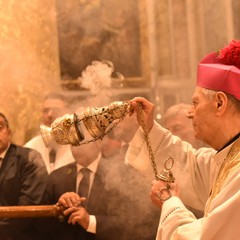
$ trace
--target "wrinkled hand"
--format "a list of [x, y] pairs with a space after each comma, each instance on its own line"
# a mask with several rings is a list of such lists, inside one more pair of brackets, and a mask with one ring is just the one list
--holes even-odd
[[140, 103], [142, 106], [143, 116], [143, 120], [145, 124], [147, 131], [149, 131], [152, 129], [154, 122], [154, 104], [150, 102], [146, 99], [142, 97], [134, 97], [130, 102], [132, 110], [131, 110], [130, 114], [131, 116], [134, 112], [138, 114], [137, 115], [138, 122], [141, 126], [142, 124], [141, 114], [139, 114], [139, 108], [138, 104]]
[[63, 194], [62, 194], [59, 199], [57, 204], [60, 205], [64, 206], [66, 208], [72, 207], [76, 207], [80, 206], [82, 202], [86, 201], [86, 198], [82, 197], [82, 199], [77, 193], [73, 192], [67, 192]]
[[64, 215], [66, 216], [69, 215], [68, 222], [70, 224], [76, 225], [75, 224], [77, 223], [83, 227], [85, 229], [87, 229], [89, 224], [90, 218], [88, 213], [85, 208], [81, 207], [71, 207], [64, 211]]
[[165, 200], [169, 199], [171, 196], [175, 196], [179, 197], [180, 196], [180, 192], [177, 184], [175, 183], [177, 182], [172, 183], [168, 183], [164, 181], [160, 180], [153, 180], [152, 182], [152, 186], [150, 194], [150, 197], [154, 205], [155, 205], [161, 209], [163, 204]]

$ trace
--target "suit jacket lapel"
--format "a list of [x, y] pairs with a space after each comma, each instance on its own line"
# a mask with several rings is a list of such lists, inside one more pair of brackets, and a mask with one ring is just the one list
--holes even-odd
[[0, 187], [4, 179], [9, 172], [9, 170], [15, 163], [16, 165], [16, 151], [12, 145], [11, 144], [3, 160], [0, 171]]
[[77, 170], [77, 168], [76, 163], [71, 164], [67, 165], [65, 174], [67, 175], [63, 178], [66, 186], [67, 186], [68, 191], [71, 191], [76, 192], [76, 183], [77, 173], [78, 175]]

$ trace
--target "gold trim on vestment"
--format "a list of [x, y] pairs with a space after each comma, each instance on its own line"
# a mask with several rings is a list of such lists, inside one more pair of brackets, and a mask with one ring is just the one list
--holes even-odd
[[238, 168], [240, 168], [240, 138], [238, 138], [233, 145], [224, 161], [221, 166], [218, 174], [214, 184], [211, 192], [209, 201], [207, 203], [205, 210], [205, 215], [208, 213], [210, 205], [213, 199], [218, 195], [221, 190], [223, 186], [229, 178], [235, 171]]

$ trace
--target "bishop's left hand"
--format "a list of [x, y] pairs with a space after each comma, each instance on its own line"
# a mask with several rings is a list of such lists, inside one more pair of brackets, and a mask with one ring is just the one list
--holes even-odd
[[177, 184], [175, 183], [177, 182], [171, 183], [160, 180], [153, 180], [152, 182], [152, 186], [150, 194], [150, 197], [154, 205], [161, 209], [164, 202], [173, 196], [177, 196], [178, 197], [180, 196], [180, 192]]

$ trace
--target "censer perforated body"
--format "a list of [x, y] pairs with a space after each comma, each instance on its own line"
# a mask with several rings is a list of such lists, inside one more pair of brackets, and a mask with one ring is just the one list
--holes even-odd
[[46, 146], [48, 146], [54, 141], [59, 144], [65, 145], [66, 144], [70, 144], [74, 146], [77, 146], [84, 143], [88, 143], [90, 141], [84, 141], [85, 137], [83, 129], [84, 127], [92, 137], [92, 141], [102, 138], [108, 133], [112, 126], [112, 124], [118, 120], [122, 120], [127, 114], [130, 108], [130, 104], [128, 102], [116, 101], [107, 106], [99, 108], [93, 108], [87, 107], [86, 111], [82, 112], [80, 116], [76, 114], [66, 114], [63, 116], [58, 118], [52, 123], [50, 128], [45, 126], [40, 127], [43, 140]]

